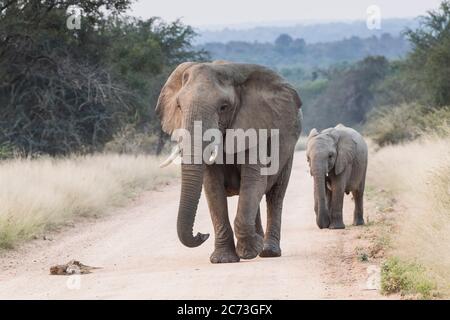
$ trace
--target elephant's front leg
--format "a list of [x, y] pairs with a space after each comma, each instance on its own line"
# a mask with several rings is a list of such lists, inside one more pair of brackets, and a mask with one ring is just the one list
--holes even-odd
[[244, 259], [251, 259], [256, 257], [263, 249], [263, 237], [257, 232], [256, 225], [256, 221], [259, 205], [266, 188], [267, 182], [266, 176], [261, 175], [260, 169], [260, 165], [242, 165], [241, 170], [241, 181], [239, 195], [238, 208], [236, 218], [234, 223], [237, 242], [236, 251], [239, 256]]
[[260, 254], [261, 257], [277, 257], [281, 256], [280, 240], [281, 234], [281, 219], [283, 202], [290, 176], [292, 165], [292, 158], [280, 174], [275, 184], [266, 195], [267, 209], [267, 224], [266, 233], [264, 239], [264, 246], [263, 250]]
[[206, 167], [204, 178], [204, 185], [206, 197], [210, 212], [215, 234], [215, 249], [210, 258], [211, 263], [226, 263], [239, 262], [239, 257], [236, 253], [233, 234], [228, 215], [227, 199], [225, 193], [223, 169], [222, 165], [212, 165]]
[[345, 227], [343, 220], [343, 204], [345, 188], [343, 184], [341, 179], [336, 180], [332, 183], [331, 202], [329, 210], [330, 212], [330, 222], [329, 229], [344, 229]]

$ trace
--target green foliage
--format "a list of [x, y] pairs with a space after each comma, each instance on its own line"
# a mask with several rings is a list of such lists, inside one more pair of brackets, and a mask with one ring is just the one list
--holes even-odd
[[302, 68], [298, 67], [293, 67], [289, 68], [283, 68], [279, 71], [281, 75], [289, 81], [294, 84], [300, 84], [306, 81], [311, 81], [313, 77], [313, 75], [309, 75], [309, 72], [308, 72]]
[[304, 105], [308, 105], [320, 96], [327, 88], [329, 83], [328, 79], [321, 78], [313, 81], [304, 81], [298, 88], [299, 93], [300, 91], [302, 102], [303, 100]]
[[10, 144], [6, 143], [4, 143], [0, 145], [0, 160], [7, 159], [13, 157], [14, 153], [14, 151]]
[[[304, 102], [305, 127], [307, 131], [312, 127], [326, 128], [340, 122], [353, 126], [366, 125], [366, 131], [380, 146], [412, 140], [425, 134], [433, 133], [442, 136], [448, 132], [449, 120], [450, 91], [450, 1], [443, 1], [439, 10], [429, 12], [421, 21], [416, 30], [407, 30], [406, 36], [412, 45], [412, 52], [403, 60], [389, 62], [384, 58], [369, 57], [350, 66], [333, 67], [319, 72], [319, 79], [327, 79], [326, 86], [322, 86], [318, 91], [308, 90], [311, 82], [303, 69], [300, 79], [301, 83], [298, 87]], [[291, 79], [296, 79], [292, 73], [284, 69], [284, 73]], [[385, 34], [383, 43], [387, 43], [393, 38]], [[352, 39], [354, 47], [358, 47], [358, 39]], [[337, 58], [346, 51], [336, 51]], [[443, 109], [436, 112], [436, 108]], [[369, 114], [369, 121], [366, 123]]]
[[418, 298], [423, 299], [429, 299], [433, 297], [436, 286], [427, 276], [426, 271], [421, 265], [414, 263], [406, 263], [401, 261], [397, 258], [390, 258], [383, 264], [381, 272], [381, 289], [384, 294], [400, 293], [402, 295], [418, 295]]
[[173, 67], [184, 61], [190, 60], [203, 61], [207, 56], [205, 52], [192, 50], [190, 43], [195, 35], [191, 27], [183, 25], [179, 20], [169, 24], [158, 18], [152, 18], [145, 21], [133, 18], [124, 18], [122, 19], [111, 19], [106, 22], [104, 33], [110, 44], [105, 52], [107, 62], [116, 78], [126, 85], [128, 91], [133, 93], [127, 121], [137, 125], [141, 131], [149, 131], [155, 135], [159, 130], [159, 121], [156, 116], [154, 110], [160, 90]]
[[[178, 21], [169, 24], [155, 18], [144, 21], [120, 16], [128, 7], [131, 1], [93, 0], [73, 1], [11, 1], [0, 1], [0, 128], [0, 145], [9, 144], [21, 153], [28, 154], [40, 153], [59, 154], [99, 150], [110, 139], [117, 130], [130, 123], [149, 133], [159, 132], [159, 124], [153, 110], [163, 81], [172, 68], [181, 61], [203, 58], [204, 53], [193, 51], [190, 44], [195, 34], [192, 29]], [[72, 4], [82, 9], [81, 29], [71, 30], [65, 26], [70, 13], [66, 12]]]
[[333, 126], [339, 123], [343, 123], [350, 126], [361, 125], [366, 119], [366, 115], [372, 108], [374, 104], [374, 97], [373, 88], [386, 76], [389, 66], [388, 61], [383, 57], [368, 57], [352, 66], [334, 69], [329, 70], [327, 76], [329, 80], [320, 82], [316, 81], [305, 90], [299, 89], [301, 97], [304, 91], [306, 91], [306, 96], [309, 103], [305, 103], [304, 111], [306, 132], [313, 127], [321, 129]]
[[411, 80], [411, 72], [406, 60], [395, 61], [390, 62], [385, 79], [377, 84], [373, 89], [373, 91], [375, 98], [374, 104], [377, 106], [392, 106], [416, 102], [420, 102], [424, 103], [423, 98], [423, 91], [417, 83]]
[[415, 30], [409, 29], [406, 34], [413, 47], [413, 50], [407, 61], [411, 74], [410, 78], [420, 87], [427, 102], [436, 106], [443, 106], [450, 105], [450, 1], [447, 0], [442, 2], [438, 10], [428, 12], [428, 14], [422, 18], [419, 28]]
[[450, 126], [450, 107], [443, 107], [439, 109], [428, 108], [417, 104], [404, 104], [396, 107], [382, 107], [375, 109], [369, 114], [366, 126], [366, 132], [378, 145], [382, 146], [410, 141], [415, 139], [425, 134], [434, 134], [444, 136], [448, 134], [448, 129]]
[[[0, 126], [2, 130], [0, 137], [0, 143], [9, 143], [22, 152], [29, 154], [39, 152], [44, 152], [53, 154], [82, 149], [86, 146], [94, 146], [106, 141], [118, 118], [121, 109], [126, 108], [125, 94], [119, 84], [111, 82], [109, 73], [98, 65], [100, 60], [98, 55], [91, 55], [93, 43], [93, 25], [87, 22], [82, 24], [82, 29], [74, 31], [74, 36], [65, 26], [67, 15], [66, 11], [71, 1], [56, 3], [52, 1], [2, 1], [0, 20], [0, 77], [2, 80], [0, 90]], [[89, 21], [101, 21], [102, 16], [99, 12], [102, 8], [115, 5], [113, 1], [83, 1], [78, 4], [85, 10], [85, 19]], [[120, 10], [127, 6], [124, 1], [113, 10]]]

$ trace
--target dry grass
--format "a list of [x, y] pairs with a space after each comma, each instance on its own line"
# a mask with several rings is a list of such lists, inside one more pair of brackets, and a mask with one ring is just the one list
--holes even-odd
[[113, 207], [122, 205], [140, 191], [152, 188], [176, 176], [178, 171], [174, 165], [163, 170], [158, 167], [160, 159], [150, 156], [108, 155], [95, 155], [93, 156], [80, 156], [68, 158], [54, 159], [48, 157], [36, 159], [17, 159], [0, 162], [0, 248], [9, 248], [19, 241], [29, 239], [34, 236], [79, 216], [95, 216], [103, 213]]
[[396, 218], [399, 229], [398, 234], [392, 235], [393, 254], [407, 263], [417, 263], [425, 267], [428, 276], [438, 284], [438, 290], [446, 296], [450, 297], [450, 137], [445, 138], [431, 137], [421, 139], [404, 145], [388, 146], [372, 153], [369, 166], [368, 177], [370, 185], [383, 189], [395, 197], [401, 210]]
[[373, 110], [368, 117], [368, 122], [365, 128], [366, 133], [372, 138], [374, 142], [381, 146], [411, 141], [420, 137], [424, 137], [431, 134], [444, 137], [449, 133], [450, 119], [450, 107], [442, 107], [438, 109], [428, 108], [424, 106], [414, 104], [410, 105], [407, 104], [394, 107], [383, 107]]

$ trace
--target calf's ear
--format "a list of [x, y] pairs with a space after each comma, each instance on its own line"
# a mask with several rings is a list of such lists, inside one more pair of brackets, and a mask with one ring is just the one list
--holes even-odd
[[308, 140], [315, 136], [319, 134], [316, 128], [313, 128], [310, 132], [308, 136]]
[[337, 130], [331, 130], [328, 134], [332, 137], [336, 144], [336, 160], [334, 168], [335, 170], [335, 174], [338, 175], [342, 173], [348, 165], [352, 163], [355, 156], [356, 150], [356, 143], [352, 137], [348, 134], [341, 132]]

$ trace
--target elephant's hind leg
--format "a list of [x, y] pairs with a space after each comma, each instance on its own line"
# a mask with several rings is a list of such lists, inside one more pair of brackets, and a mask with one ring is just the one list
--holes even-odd
[[277, 257], [281, 256], [280, 240], [281, 232], [281, 219], [283, 202], [290, 176], [292, 165], [292, 158], [280, 174], [278, 180], [266, 195], [267, 209], [267, 227], [264, 239], [264, 245], [263, 250], [260, 254], [261, 257]]
[[225, 192], [224, 179], [223, 171], [220, 165], [207, 166], [205, 171], [204, 182], [205, 193], [210, 212], [215, 234], [215, 249], [210, 258], [211, 263], [226, 263], [239, 262], [240, 259], [236, 253], [233, 233], [229, 219], [228, 214], [227, 200]]
[[258, 210], [255, 223], [256, 231], [256, 233], [260, 235], [262, 237], [264, 237], [264, 231], [262, 225], [261, 215], [260, 212], [260, 208], [258, 208]]

